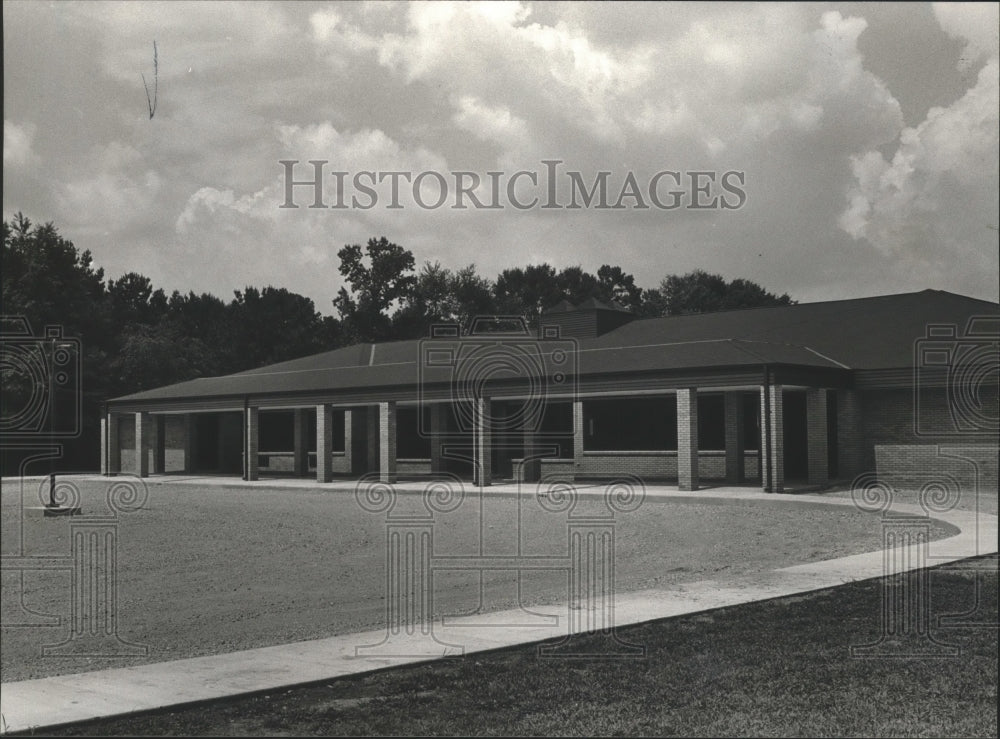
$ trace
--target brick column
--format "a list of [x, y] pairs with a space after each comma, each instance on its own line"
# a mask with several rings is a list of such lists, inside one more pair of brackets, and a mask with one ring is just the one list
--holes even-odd
[[332, 416], [333, 410], [331, 406], [327, 404], [316, 405], [317, 440], [316, 447], [317, 460], [316, 471], [317, 482], [323, 483], [330, 482], [332, 478], [332, 439], [333, 433]]
[[862, 411], [860, 393], [852, 389], [837, 389], [836, 395], [838, 477], [852, 479], [864, 471], [864, 436], [862, 422]]
[[304, 410], [300, 408], [293, 409], [293, 474], [296, 476], [305, 476], [308, 467], [307, 458], [306, 440], [308, 436], [307, 430], [305, 424], [306, 418]]
[[583, 460], [584, 450], [584, 423], [583, 400], [575, 400], [573, 403], [573, 441], [574, 451], [573, 455], [574, 463], [574, 473], [578, 475], [580, 472]]
[[475, 484], [481, 487], [490, 486], [492, 481], [492, 435], [490, 406], [491, 400], [487, 397], [479, 397], [474, 400], [474, 422], [475, 426], [473, 431]]
[[255, 481], [259, 479], [258, 455], [259, 451], [259, 408], [250, 406], [245, 411], [245, 460], [246, 480]]
[[728, 484], [737, 484], [743, 482], [745, 477], [744, 462], [744, 439], [743, 428], [744, 424], [743, 397], [740, 392], [730, 391], [724, 393], [725, 425], [725, 479]]
[[149, 474], [149, 457], [148, 453], [151, 421], [148, 413], [141, 412], [134, 415], [135, 421], [135, 444], [136, 474], [140, 477], [147, 477]]
[[676, 394], [677, 404], [677, 451], [678, 489], [682, 491], [698, 490], [699, 481], [698, 456], [698, 433], [697, 390], [693, 388], [678, 389]]
[[394, 401], [379, 403], [378, 408], [379, 465], [380, 481], [388, 483], [396, 483], [396, 434], [397, 430], [396, 415], [396, 405]]
[[118, 414], [107, 413], [101, 420], [101, 474], [107, 476], [120, 472], [120, 454], [119, 421]]
[[433, 403], [426, 407], [429, 414], [430, 437], [430, 447], [431, 473], [438, 473], [443, 471], [442, 456], [442, 437], [445, 426], [444, 413], [447, 407], [442, 403]]
[[354, 461], [353, 447], [354, 419], [354, 411], [347, 407], [343, 412], [344, 436], [345, 472], [350, 475], [354, 473], [355, 468]]
[[380, 458], [379, 447], [380, 434], [379, 433], [379, 407], [376, 405], [367, 407], [366, 415], [367, 457], [367, 471], [372, 472], [379, 470], [379, 462]]
[[808, 480], [809, 484], [826, 484], [829, 480], [827, 412], [826, 390], [821, 388], [808, 388], [806, 401]]
[[783, 429], [783, 414], [782, 385], [770, 385], [768, 394], [765, 387], [761, 386], [761, 475], [763, 492], [783, 492], [784, 472]]
[[183, 452], [184, 456], [183, 471], [189, 473], [194, 472], [194, 457], [196, 445], [196, 426], [194, 414], [190, 413], [186, 413], [183, 417], [184, 436], [183, 437]]

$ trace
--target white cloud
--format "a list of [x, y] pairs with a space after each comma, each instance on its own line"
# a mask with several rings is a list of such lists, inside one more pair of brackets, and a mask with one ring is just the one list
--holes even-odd
[[873, 150], [852, 159], [856, 183], [848, 192], [849, 205], [840, 218], [840, 226], [856, 239], [864, 239], [885, 254], [900, 261], [907, 269], [944, 270], [960, 273], [986, 290], [996, 276], [998, 203], [998, 113], [1000, 109], [998, 64], [995, 58], [980, 70], [976, 85], [951, 106], [932, 108], [924, 122], [901, 133], [899, 148], [891, 162]]
[[997, 57], [1000, 44], [1000, 5], [992, 2], [979, 2], [953, 3], [933, 3], [934, 13], [943, 30], [951, 36], [965, 40], [967, 44], [959, 64], [960, 68], [967, 69], [985, 57]]
[[156, 170], [145, 165], [141, 154], [131, 146], [116, 140], [107, 144], [93, 147], [84, 157], [82, 171], [77, 177], [52, 184], [54, 196], [59, 212], [74, 220], [82, 216], [101, 227], [104, 232], [120, 232], [137, 224], [147, 222], [150, 215], [157, 208], [163, 185], [162, 177]]
[[515, 115], [507, 107], [486, 105], [473, 96], [463, 96], [457, 100], [457, 110], [453, 117], [454, 122], [461, 128], [486, 141], [493, 141], [509, 145], [515, 145], [524, 141], [528, 135], [528, 128], [525, 120]]
[[[993, 243], [969, 232], [996, 198], [994, 93], [982, 77], [964, 98], [906, 131], [893, 91], [869, 69], [860, 47], [880, 29], [876, 10], [807, 4], [530, 5], [518, 3], [375, 3], [315, 5], [246, 3], [5, 5], [5, 29], [16, 28], [5, 54], [5, 165], [29, 162], [22, 175], [5, 177], [4, 207], [54, 221], [113, 273], [136, 268], [168, 288], [211, 290], [225, 296], [233, 286], [271, 281], [310, 295], [324, 311], [338, 284], [336, 249], [382, 234], [413, 250], [418, 261], [435, 258], [452, 267], [475, 261], [486, 276], [542, 256], [591, 269], [614, 260], [652, 286], [665, 274], [699, 267], [757, 280], [792, 295], [821, 297], [932, 285], [961, 291], [996, 292], [949, 254], [986, 253]], [[630, 169], [643, 181], [656, 170], [735, 169], [746, 172], [747, 206], [730, 212], [515, 211], [280, 209], [284, 196], [280, 159], [298, 159], [301, 178], [310, 159], [328, 160], [328, 171], [535, 170], [549, 157], [589, 179], [599, 170], [612, 170], [614, 195]], [[941, 41], [899, 54], [900, 75], [915, 55], [955, 56], [947, 34], [967, 40], [966, 59], [996, 55], [996, 9], [948, 6], [935, 10], [943, 32], [924, 9], [919, 32]], [[153, 38], [159, 45], [160, 83], [157, 115], [149, 121], [139, 72], [150, 75]], [[895, 38], [907, 39], [906, 14], [896, 13]], [[996, 253], [978, 269], [996, 275]], [[897, 158], [884, 160], [886, 146], [900, 148]], [[387, 203], [389, 182], [375, 188]]]
[[19, 125], [4, 119], [3, 167], [26, 167], [37, 160], [37, 156], [34, 152], [32, 146], [36, 127], [30, 123]]

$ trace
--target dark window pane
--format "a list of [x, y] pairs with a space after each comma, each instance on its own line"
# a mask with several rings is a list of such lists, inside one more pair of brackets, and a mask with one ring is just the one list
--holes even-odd
[[676, 399], [672, 396], [650, 396], [642, 398], [621, 398], [585, 400], [583, 404], [584, 414], [584, 449], [588, 451], [651, 450], [676, 450]]
[[697, 398], [698, 408], [698, 449], [703, 450], [725, 450], [725, 415], [724, 396], [720, 394], [699, 394]]
[[[397, 426], [396, 430], [397, 442], [397, 458], [415, 458], [426, 459], [431, 457], [430, 437], [420, 434], [418, 407], [397, 407]], [[427, 423], [429, 427], [429, 418]]]

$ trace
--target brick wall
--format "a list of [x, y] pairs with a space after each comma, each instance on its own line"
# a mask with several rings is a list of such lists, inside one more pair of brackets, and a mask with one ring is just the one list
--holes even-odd
[[837, 476], [843, 479], [852, 479], [871, 467], [866, 466], [864, 435], [864, 425], [861, 393], [855, 390], [840, 389], [836, 391], [837, 435]]
[[809, 484], [826, 484], [829, 479], [829, 471], [827, 401], [826, 389], [811, 388], [806, 392], [807, 414], [806, 418], [808, 477]]
[[[588, 451], [583, 453], [578, 466], [572, 459], [543, 459], [540, 464], [541, 468], [540, 474], [542, 479], [558, 479], [568, 481], [578, 478], [597, 478], [625, 474], [637, 475], [642, 478], [672, 480], [677, 480], [677, 451], [624, 451], [606, 452]], [[699, 451], [699, 477], [703, 480], [715, 480], [720, 481], [725, 479], [725, 451]], [[758, 455], [756, 451], [748, 451], [744, 453], [745, 474], [748, 480], [759, 478]]]
[[[861, 393], [864, 441], [863, 464], [866, 470], [876, 469], [876, 446], [926, 446], [951, 445], [996, 448], [996, 436], [984, 435], [978, 438], [958, 433], [932, 433], [936, 428], [945, 432], [956, 429], [945, 388], [921, 389], [919, 416], [916, 412], [915, 394], [911, 389], [867, 390]], [[998, 394], [996, 386], [982, 385], [980, 398], [995, 419]]]
[[411, 458], [405, 458], [401, 459], [397, 459], [396, 467], [397, 475], [401, 476], [408, 475], [429, 475], [431, 471], [431, 461], [429, 458], [425, 459]]
[[349, 461], [346, 454], [346, 451], [331, 451], [330, 469], [333, 474], [348, 474], [352, 471], [349, 468]]
[[955, 497], [978, 493], [997, 495], [998, 487], [998, 458], [1000, 450], [997, 445], [929, 444], [914, 445], [877, 445], [874, 450], [878, 477], [898, 488], [920, 490], [929, 484], [940, 484], [942, 490]]

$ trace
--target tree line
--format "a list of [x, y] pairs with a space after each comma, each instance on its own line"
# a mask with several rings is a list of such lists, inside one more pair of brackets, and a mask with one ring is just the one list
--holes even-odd
[[[321, 315], [310, 298], [273, 286], [238, 289], [228, 302], [212, 294], [174, 291], [169, 296], [144, 275], [133, 272], [108, 280], [88, 250], [81, 252], [50, 223], [34, 224], [19, 213], [3, 223], [2, 280], [2, 311], [5, 316], [25, 316], [37, 336], [48, 325], [61, 325], [65, 335], [80, 339], [83, 397], [81, 437], [67, 448], [67, 464], [72, 468], [93, 467], [98, 455], [100, 405], [105, 399], [194, 378], [232, 373], [360, 342], [426, 337], [432, 323], [450, 321], [466, 326], [478, 315], [517, 315], [536, 325], [541, 313], [564, 300], [577, 304], [591, 298], [614, 303], [642, 318], [793, 303], [787, 294], [777, 295], [746, 279], [731, 280], [699, 270], [683, 275], [667, 275], [656, 288], [642, 288], [620, 266], [602, 265], [594, 275], [575, 265], [558, 270], [546, 263], [505, 269], [492, 280], [479, 274], [474, 263], [454, 270], [432, 262], [417, 268], [412, 252], [382, 237], [339, 249], [339, 271], [345, 283], [331, 303], [337, 315]], [[32, 379], [19, 376], [16, 363], [2, 362], [3, 388], [0, 413], [6, 421], [22, 405]]]

